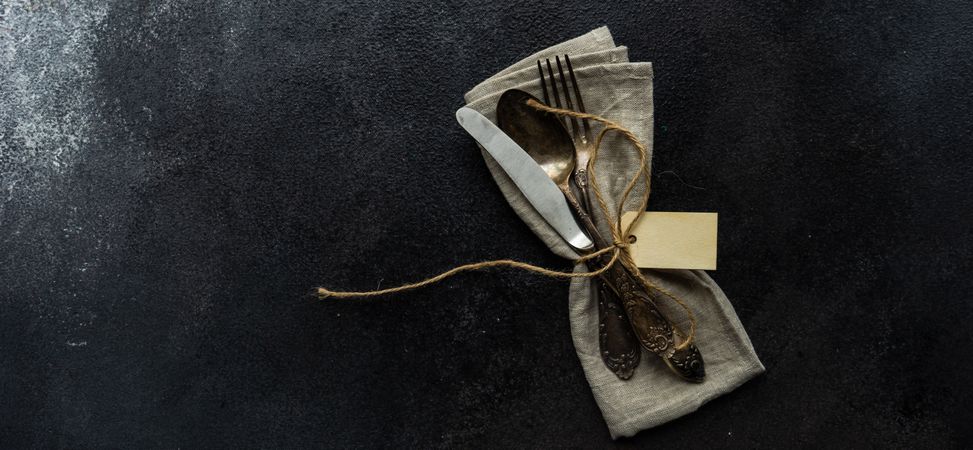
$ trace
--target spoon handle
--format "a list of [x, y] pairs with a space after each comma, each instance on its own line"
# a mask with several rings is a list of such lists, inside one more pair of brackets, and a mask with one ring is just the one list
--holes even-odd
[[[682, 349], [676, 349], [671, 322], [662, 314], [656, 304], [655, 295], [633, 273], [617, 260], [601, 277], [609, 289], [621, 300], [632, 328], [640, 344], [647, 350], [660, 356], [671, 370], [687, 381], [701, 382], [705, 376], [705, 368], [702, 356], [698, 349], [692, 344]], [[592, 238], [597, 249], [603, 249], [610, 245], [600, 234], [587, 213], [570, 190], [565, 185], [562, 189], [568, 202], [577, 213], [583, 226]], [[599, 257], [601, 264], [610, 264], [611, 256], [606, 254]]]

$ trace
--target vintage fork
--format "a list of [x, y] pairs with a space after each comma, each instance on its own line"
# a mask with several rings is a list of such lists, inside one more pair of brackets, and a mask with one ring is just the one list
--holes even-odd
[[[673, 328], [668, 320], [659, 310], [652, 299], [638, 293], [638, 282], [627, 270], [615, 269], [602, 274], [599, 292], [599, 339], [602, 358], [606, 365], [621, 378], [627, 379], [639, 361], [639, 343], [648, 350], [659, 355], [672, 370], [688, 381], [701, 382], [705, 374], [703, 359], [697, 347], [691, 344], [679, 350], [674, 344]], [[567, 77], [559, 57], [555, 57], [558, 77], [556, 77], [550, 59], [546, 59], [545, 63], [550, 81], [550, 94], [541, 61], [536, 61], [545, 103], [550, 105], [552, 97], [555, 107], [586, 113], [578, 82], [568, 55], [564, 55], [564, 62], [568, 73]], [[587, 168], [594, 145], [589, 119], [580, 119], [567, 116], [560, 119], [573, 138], [577, 163], [573, 178], [582, 198], [579, 216], [593, 228], [590, 220], [591, 204], [588, 192], [588, 179]], [[597, 235], [597, 229], [592, 229], [593, 238], [604, 243]], [[559, 78], [562, 92], [557, 89]], [[659, 293], [652, 293], [653, 298]]]
[[[624, 380], [631, 377], [641, 358], [641, 351], [638, 339], [633, 331], [621, 300], [613, 289], [608, 288], [605, 280], [599, 279], [597, 283], [599, 324], [599, 338], [600, 354], [604, 363], [615, 375]], [[587, 120], [582, 121], [581, 129], [574, 118], [568, 118], [571, 124], [571, 135], [575, 145], [576, 166], [572, 178], [580, 194], [581, 207], [585, 210], [578, 215], [590, 215], [591, 209], [587, 186], [587, 167], [592, 149], [591, 129]], [[546, 65], [552, 84], [551, 89], [556, 107], [562, 108], [561, 97], [557, 89], [552, 65], [548, 58]], [[571, 98], [559, 57], [556, 61], [564, 90], [567, 109], [574, 110], [574, 104]], [[583, 112], [584, 107], [569, 58], [566, 54], [565, 61], [568, 66], [574, 88], [579, 110]], [[541, 63], [539, 60], [537, 64], [543, 91], [544, 102], [550, 105], [551, 100]], [[560, 119], [564, 124], [564, 117]]]
[[[587, 168], [593, 148], [593, 143], [590, 124], [588, 119], [581, 119], [581, 125], [580, 130], [577, 118], [572, 117], [564, 117], [559, 119], [570, 124], [571, 135], [575, 145], [576, 163], [573, 180], [580, 191], [583, 205], [587, 211], [591, 211], [588, 193], [588, 185]], [[565, 54], [564, 56], [574, 93], [574, 102], [572, 99], [559, 57], [555, 59], [563, 90], [565, 102], [563, 106], [557, 88], [554, 73], [550, 59], [546, 59], [546, 65], [551, 82], [551, 89], [556, 107], [586, 113], [585, 108], [569, 56]], [[541, 63], [537, 60], [538, 70], [542, 86], [545, 104], [552, 105]], [[577, 109], [573, 103], [577, 101]]]

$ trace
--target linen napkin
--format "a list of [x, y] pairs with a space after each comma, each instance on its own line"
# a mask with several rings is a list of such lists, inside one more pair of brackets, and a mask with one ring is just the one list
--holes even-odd
[[[572, 339], [583, 370], [613, 438], [629, 436], [692, 412], [708, 401], [734, 389], [765, 370], [731, 304], [719, 287], [703, 270], [642, 270], [645, 276], [684, 300], [695, 313], [697, 321], [696, 343], [705, 360], [707, 375], [702, 384], [688, 383], [673, 375], [656, 355], [643, 351], [642, 360], [631, 379], [622, 381], [606, 368], [599, 353], [597, 298], [590, 279], [572, 279], [568, 297]], [[466, 104], [495, 122], [496, 103], [503, 91], [516, 87], [542, 99], [541, 85], [536, 70], [536, 60], [569, 54], [588, 111], [617, 122], [629, 129], [647, 146], [651, 156], [653, 131], [652, 64], [645, 62], [629, 63], [626, 47], [616, 47], [607, 27], [601, 27], [586, 34], [538, 52], [505, 69], [471, 89], [465, 96]], [[618, 134], [611, 134], [604, 142], [594, 169], [597, 183], [613, 209], [640, 162], [637, 153]], [[483, 156], [491, 173], [507, 200], [532, 231], [557, 255], [571, 259], [579, 257], [535, 210], [494, 160], [484, 151]], [[663, 303], [658, 307], [683, 330], [689, 329], [684, 313], [675, 305]], [[622, 208], [626, 211], [635, 210], [644, 191], [635, 190]], [[606, 219], [598, 216], [597, 226], [608, 236]], [[575, 272], [588, 270], [583, 263], [574, 268]]]

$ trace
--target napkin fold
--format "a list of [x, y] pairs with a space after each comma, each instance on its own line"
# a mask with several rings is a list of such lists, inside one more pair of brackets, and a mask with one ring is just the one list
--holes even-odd
[[[572, 279], [568, 297], [572, 338], [583, 370], [613, 438], [629, 436], [692, 412], [708, 401], [734, 389], [764, 370], [742, 325], [729, 301], [717, 284], [702, 270], [642, 270], [646, 277], [684, 300], [695, 313], [697, 321], [696, 343], [706, 362], [707, 378], [702, 384], [688, 383], [674, 376], [656, 355], [643, 351], [642, 361], [631, 379], [624, 381], [617, 378], [602, 362], [599, 350], [597, 298], [590, 278]], [[601, 27], [584, 35], [542, 50], [510, 66], [471, 89], [465, 96], [466, 104], [495, 122], [495, 108], [500, 95], [507, 89], [517, 88], [542, 98], [540, 81], [536, 71], [536, 61], [569, 54], [588, 112], [613, 120], [631, 130], [647, 146], [651, 157], [653, 130], [652, 65], [646, 62], [629, 62], [626, 47], [617, 47], [607, 27]], [[612, 133], [603, 143], [595, 169], [596, 181], [613, 209], [640, 163], [638, 155], [622, 137]], [[530, 229], [557, 255], [570, 259], [579, 257], [535, 210], [496, 162], [484, 151], [484, 161], [507, 200]], [[662, 303], [659, 308], [682, 329], [689, 329], [684, 312], [675, 305]], [[625, 212], [637, 209], [643, 191], [635, 190], [622, 208]], [[610, 235], [605, 218], [598, 217], [598, 226], [605, 235]], [[575, 272], [588, 270], [583, 263], [574, 268]]]

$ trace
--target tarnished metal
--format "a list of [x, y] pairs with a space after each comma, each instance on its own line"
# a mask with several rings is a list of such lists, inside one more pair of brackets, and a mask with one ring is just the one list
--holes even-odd
[[599, 336], [599, 349], [601, 357], [606, 366], [620, 379], [627, 380], [632, 376], [641, 359], [641, 348], [629, 322], [626, 311], [616, 293], [607, 287], [603, 280], [599, 279], [594, 281], [598, 288]]
[[[609, 291], [616, 295], [601, 295], [606, 302], [605, 308], [599, 308], [599, 325], [602, 356], [607, 366], [618, 376], [624, 379], [632, 375], [629, 369], [616, 361], [632, 361], [626, 357], [632, 347], [637, 347], [636, 341], [645, 348], [661, 357], [672, 371], [688, 381], [701, 382], [705, 375], [703, 359], [695, 345], [676, 351], [672, 326], [659, 310], [645, 285], [618, 261], [601, 276]], [[602, 238], [590, 217], [587, 208], [580, 203], [570, 187], [570, 181], [575, 172], [577, 158], [575, 141], [559, 117], [536, 109], [526, 104], [530, 100], [540, 101], [527, 93], [519, 90], [507, 90], [500, 99], [496, 110], [499, 126], [537, 162], [560, 189], [598, 249], [609, 247], [611, 243]], [[616, 316], [609, 315], [608, 302], [619, 300], [628, 322], [615, 320]], [[555, 99], [560, 103], [553, 76], [550, 82]], [[601, 264], [608, 264], [612, 257], [607, 254], [600, 258]], [[563, 82], [565, 101], [571, 95]], [[635, 333], [625, 333], [624, 329], [632, 329]], [[635, 358], [632, 368], [639, 363]]]

